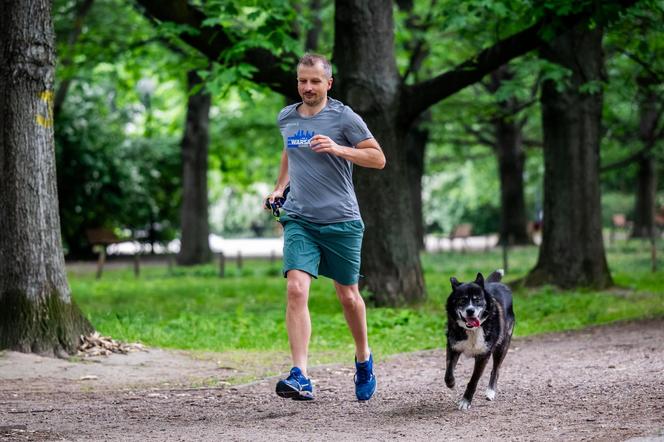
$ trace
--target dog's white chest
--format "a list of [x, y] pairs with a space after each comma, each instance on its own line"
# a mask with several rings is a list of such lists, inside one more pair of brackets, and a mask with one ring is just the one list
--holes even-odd
[[456, 342], [453, 346], [453, 349], [469, 357], [476, 356], [487, 352], [487, 345], [482, 327], [479, 327], [473, 330], [466, 330], [467, 338], [466, 340]]

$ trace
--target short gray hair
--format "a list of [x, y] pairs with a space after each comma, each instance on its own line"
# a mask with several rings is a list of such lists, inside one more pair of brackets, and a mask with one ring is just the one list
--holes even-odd
[[307, 53], [300, 58], [297, 66], [308, 66], [313, 67], [319, 62], [322, 64], [325, 75], [329, 78], [332, 78], [332, 67], [330, 62], [325, 56], [311, 53]]

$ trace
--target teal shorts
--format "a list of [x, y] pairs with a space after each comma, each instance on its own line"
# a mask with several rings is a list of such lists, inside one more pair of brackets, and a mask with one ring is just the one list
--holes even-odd
[[319, 274], [330, 278], [342, 285], [352, 285], [358, 283], [360, 275], [361, 249], [364, 227], [362, 220], [357, 220], [327, 224], [320, 224], [307, 221], [294, 215], [281, 214], [280, 221], [284, 228], [283, 269], [284, 278], [289, 270], [301, 270], [316, 278]]

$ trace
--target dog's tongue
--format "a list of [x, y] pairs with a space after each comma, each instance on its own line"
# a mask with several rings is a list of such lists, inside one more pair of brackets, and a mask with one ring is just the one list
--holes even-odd
[[480, 322], [479, 319], [475, 318], [469, 318], [471, 319], [467, 319], [467, 325], [471, 327], [478, 327], [480, 326]]

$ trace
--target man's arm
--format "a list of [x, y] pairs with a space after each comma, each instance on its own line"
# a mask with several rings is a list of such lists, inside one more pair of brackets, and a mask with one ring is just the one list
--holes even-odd
[[279, 174], [273, 192], [268, 195], [269, 202], [274, 202], [274, 199], [278, 197], [282, 197], [285, 190], [289, 182], [288, 165], [288, 158], [287, 153], [285, 149], [283, 149], [282, 154], [279, 171]]
[[359, 166], [380, 169], [384, 168], [386, 164], [386, 159], [382, 150], [375, 138], [370, 138], [362, 141], [355, 146], [355, 148], [350, 147], [340, 146], [327, 136], [321, 135], [315, 135], [310, 141], [312, 150], [318, 153], [328, 153], [345, 159]]

